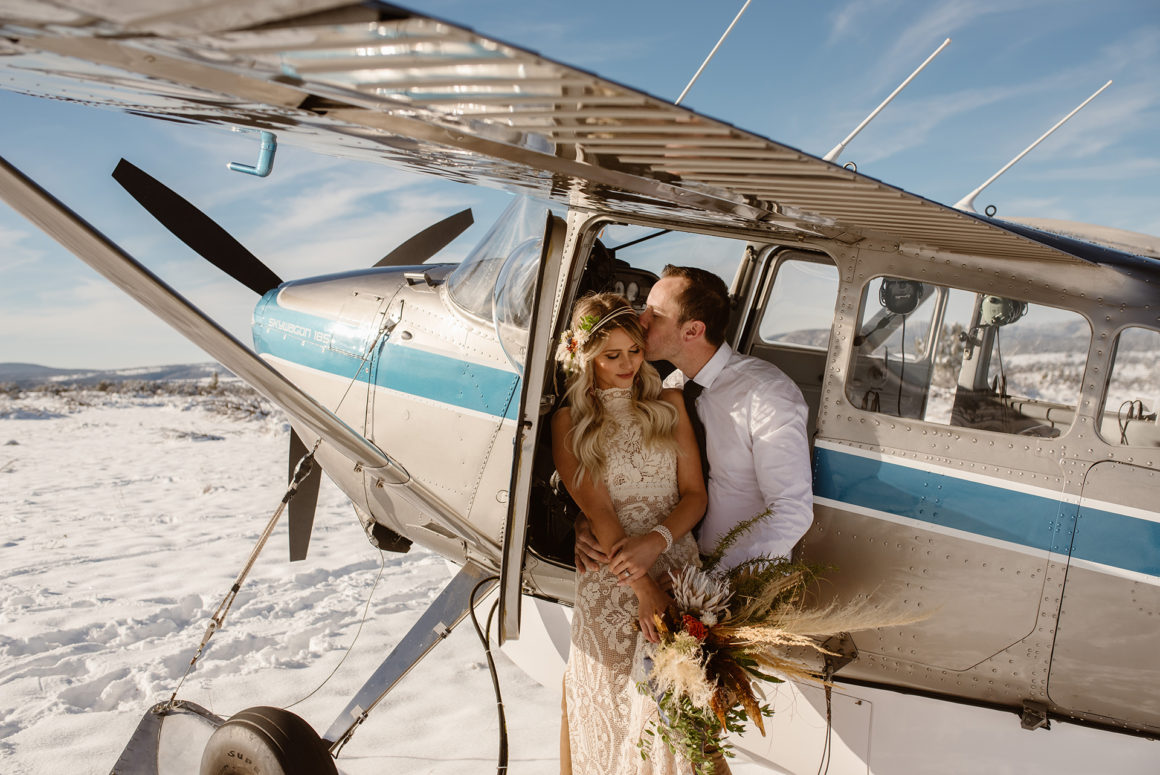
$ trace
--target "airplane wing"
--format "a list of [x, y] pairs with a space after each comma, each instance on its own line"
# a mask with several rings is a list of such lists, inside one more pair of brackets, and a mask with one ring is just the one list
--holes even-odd
[[691, 224], [734, 227], [787, 239], [823, 237], [851, 244], [874, 239], [908, 252], [963, 253], [1006, 260], [1079, 261], [1082, 254], [923, 198], [685, 108], [454, 25], [384, 3], [353, 4], [331, 0], [257, 0], [241, 3], [170, 0], [0, 0], [0, 88], [180, 122], [236, 126], [272, 131], [283, 141], [342, 157], [374, 161], [457, 180], [507, 188], [581, 208], [678, 217]]

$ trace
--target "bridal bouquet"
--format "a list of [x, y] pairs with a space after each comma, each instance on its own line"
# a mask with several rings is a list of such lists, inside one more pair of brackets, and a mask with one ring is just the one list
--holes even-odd
[[772, 715], [757, 682], [782, 683], [779, 677], [820, 681], [821, 674], [807, 663], [808, 654], [836, 656], [820, 645], [828, 636], [841, 632], [906, 623], [896, 617], [891, 622], [872, 612], [864, 599], [842, 607], [805, 608], [806, 591], [815, 580], [820, 569], [782, 559], [756, 558], [725, 571], [716, 568], [728, 547], [760, 520], [768, 517], [768, 512], [741, 524], [723, 538], [704, 569], [689, 567], [672, 574], [674, 607], [655, 619], [660, 639], [645, 660], [646, 680], [637, 685], [640, 691], [657, 699], [659, 717], [646, 732], [646, 739], [640, 742], [644, 757], [658, 740], [677, 755], [690, 762], [698, 775], [710, 775], [713, 771], [712, 756], [717, 752], [731, 756], [725, 735], [744, 731], [747, 720], [765, 734], [763, 718]]

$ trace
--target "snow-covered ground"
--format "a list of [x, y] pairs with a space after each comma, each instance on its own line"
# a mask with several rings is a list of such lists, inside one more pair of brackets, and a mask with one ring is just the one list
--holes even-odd
[[[94, 390], [0, 394], [0, 744], [0, 774], [109, 773], [146, 709], [171, 696], [222, 600], [284, 493], [288, 426], [279, 415], [245, 394], [175, 395], [170, 390], [133, 394]], [[452, 569], [442, 558], [416, 546], [407, 555], [381, 554], [368, 544], [346, 497], [324, 477], [308, 559], [288, 564], [285, 522], [280, 522], [219, 631], [177, 695], [225, 717], [256, 704], [290, 707], [323, 732], [449, 579]], [[338, 763], [344, 773], [480, 773], [494, 770], [498, 748], [498, 720], [485, 656], [471, 623], [466, 620], [386, 697], [343, 750]], [[512, 773], [557, 773], [560, 689], [540, 686], [497, 650], [496, 659], [506, 711]], [[756, 775], [765, 769], [736, 759], [734, 775]]]
[[[285, 489], [286, 426], [279, 417], [217, 411], [209, 396], [137, 396], [87, 391], [53, 395], [26, 393], [16, 399], [0, 395], [0, 748], [0, 771], [8, 775], [55, 772], [108, 773], [147, 707], [171, 695], [205, 631], [205, 625], [237, 574]], [[293, 709], [323, 731], [450, 576], [444, 560], [418, 547], [405, 555], [380, 555], [364, 538], [347, 499], [324, 478], [310, 555], [303, 563], [288, 564], [284, 523], [279, 525], [220, 630], [178, 695], [225, 717], [254, 704], [289, 706], [323, 683], [354, 640], [370, 597], [369, 612], [350, 656], [324, 687]], [[475, 631], [466, 621], [376, 709], [343, 752], [339, 765], [348, 773], [480, 773], [495, 767], [498, 724], [490, 679]], [[497, 657], [509, 728], [512, 772], [543, 773], [557, 769], [559, 693], [538, 685], [501, 655]], [[370, 596], [383, 561], [386, 569]]]

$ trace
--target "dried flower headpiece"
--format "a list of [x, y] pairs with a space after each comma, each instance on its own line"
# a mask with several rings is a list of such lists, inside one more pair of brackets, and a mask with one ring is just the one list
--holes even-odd
[[596, 334], [609, 322], [625, 315], [636, 315], [635, 310], [630, 306], [622, 306], [616, 308], [599, 318], [594, 315], [587, 315], [580, 318], [575, 327], [567, 330], [562, 333], [556, 353], [556, 360], [560, 362], [568, 373], [573, 373], [579, 370], [580, 366], [577, 357], [590, 340], [592, 336]]

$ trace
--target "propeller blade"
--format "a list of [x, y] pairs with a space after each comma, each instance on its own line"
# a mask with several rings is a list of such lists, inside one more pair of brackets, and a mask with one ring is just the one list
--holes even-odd
[[379, 267], [420, 265], [456, 238], [474, 222], [471, 209], [467, 208], [432, 225], [411, 237], [377, 262], [374, 266]]
[[165, 227], [184, 243], [212, 264], [260, 295], [281, 285], [281, 279], [224, 229], [189, 202], [169, 188], [125, 159], [121, 159], [111, 176]]
[[[306, 559], [315, 515], [322, 468], [315, 462], [311, 471], [299, 485], [298, 489], [288, 504], [290, 562]], [[292, 480], [299, 460], [308, 453], [308, 449], [295, 431], [291, 430], [289, 452], [289, 479]]]

